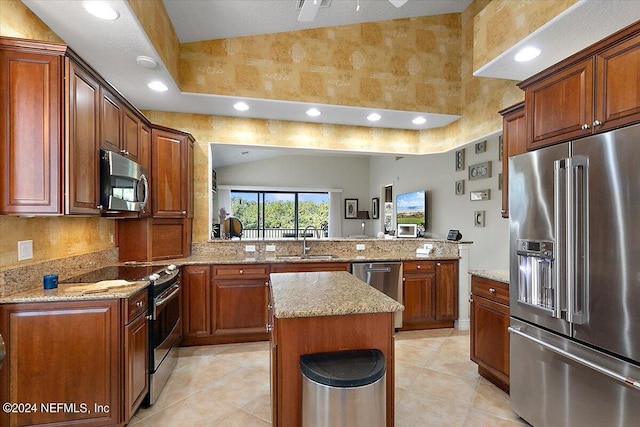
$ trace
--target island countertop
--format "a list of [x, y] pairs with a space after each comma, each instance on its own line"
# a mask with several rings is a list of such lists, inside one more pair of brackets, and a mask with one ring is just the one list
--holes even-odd
[[393, 312], [404, 310], [404, 306], [351, 274], [343, 271], [334, 272], [284, 273], [271, 273], [272, 302], [274, 315], [278, 318], [314, 317], [355, 314]]

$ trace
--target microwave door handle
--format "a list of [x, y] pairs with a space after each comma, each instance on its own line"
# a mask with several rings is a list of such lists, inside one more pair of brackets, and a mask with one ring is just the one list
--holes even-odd
[[567, 165], [568, 159], [561, 159], [554, 161], [554, 226], [555, 254], [553, 273], [552, 279], [555, 283], [553, 284], [555, 300], [553, 310], [553, 317], [561, 319], [563, 311], [567, 313], [566, 288], [566, 243], [567, 209], [567, 197], [566, 186], [567, 170]]
[[145, 196], [140, 206], [140, 210], [143, 210], [146, 205], [148, 201], [149, 193], [149, 186], [148, 181], [144, 173], [140, 175], [140, 180], [142, 181], [144, 189]]

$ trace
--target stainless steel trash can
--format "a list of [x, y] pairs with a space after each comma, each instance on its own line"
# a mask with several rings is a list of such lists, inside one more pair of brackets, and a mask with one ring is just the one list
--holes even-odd
[[376, 349], [368, 349], [309, 354], [300, 357], [300, 365], [302, 376], [302, 427], [384, 427], [386, 423], [386, 378], [384, 353]]

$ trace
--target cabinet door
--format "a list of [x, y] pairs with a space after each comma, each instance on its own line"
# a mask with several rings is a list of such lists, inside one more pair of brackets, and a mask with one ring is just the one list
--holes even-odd
[[259, 279], [213, 280], [214, 288], [214, 304], [215, 310], [213, 331], [214, 335], [228, 335], [266, 333], [265, 327], [268, 321], [267, 304], [268, 295], [267, 278]]
[[[121, 421], [121, 386], [122, 382], [121, 353], [122, 346], [120, 336], [122, 323], [118, 300], [67, 301], [60, 303], [9, 304], [0, 307], [0, 330], [6, 342], [7, 356], [0, 371], [0, 398], [1, 402], [34, 403], [38, 405], [37, 412], [7, 414], [0, 411], [0, 426], [54, 425], [118, 425]], [[51, 406], [51, 412], [43, 411], [40, 405], [56, 405], [57, 401], [74, 405], [77, 410], [64, 410], [56, 406]], [[81, 404], [87, 404], [84, 412]]]
[[403, 312], [403, 328], [426, 321], [435, 320], [436, 316], [435, 303], [435, 273], [427, 273], [425, 274], [405, 274], [403, 281], [403, 302], [405, 309]]
[[63, 61], [61, 56], [37, 54], [4, 50], [0, 50], [0, 149], [2, 161], [0, 161], [0, 214], [53, 214], [62, 213], [62, 114], [59, 102], [62, 95], [62, 77]]
[[185, 175], [186, 169], [183, 165], [183, 146], [187, 143], [184, 136], [157, 129], [152, 129], [152, 174], [153, 184], [152, 188], [153, 212], [153, 217], [165, 217], [182, 218], [187, 215], [187, 207], [183, 203], [187, 200], [182, 196], [186, 189], [187, 180]]
[[597, 57], [595, 120], [600, 121], [601, 125], [594, 122], [594, 130], [599, 131], [604, 131], [640, 120], [640, 35], [636, 35], [628, 40], [602, 52]]
[[188, 223], [189, 219], [179, 219], [165, 218], [155, 219], [152, 219], [152, 234], [151, 238], [152, 254], [152, 260], [159, 260], [185, 257], [189, 255], [190, 241], [187, 236], [191, 231]]
[[69, 84], [69, 128], [66, 154], [68, 158], [67, 171], [68, 177], [65, 213], [74, 214], [99, 214], [99, 132], [100, 88], [98, 82], [90, 75], [70, 60], [68, 84]]
[[594, 62], [593, 58], [589, 58], [544, 79], [525, 89], [525, 103], [528, 134], [528, 149], [535, 149], [548, 145], [588, 135], [592, 132], [591, 126], [593, 122], [593, 84]]
[[121, 143], [122, 133], [122, 118], [123, 114], [121, 105], [117, 98], [105, 89], [101, 87], [101, 118], [100, 122], [101, 134], [101, 146], [102, 148], [120, 153], [121, 147], [124, 145]]
[[210, 336], [212, 332], [211, 328], [212, 324], [211, 317], [211, 292], [210, 267], [208, 266], [185, 266], [182, 271], [183, 285], [183, 317], [182, 321], [184, 337], [197, 337]]
[[502, 205], [501, 214], [503, 218], [508, 218], [509, 214], [508, 195], [509, 178], [508, 169], [508, 158], [523, 153], [527, 151], [526, 127], [526, 120], [524, 108], [524, 103], [520, 103], [508, 109], [500, 112], [503, 114], [503, 130], [502, 153]]
[[436, 320], [454, 320], [458, 318], [458, 261], [438, 261], [436, 264]]
[[471, 351], [471, 359], [482, 368], [508, 386], [509, 382], [509, 356], [510, 348], [508, 328], [509, 324], [509, 307], [478, 296], [473, 295], [471, 303], [471, 329], [470, 333]]
[[141, 145], [141, 138], [142, 134], [140, 130], [141, 125], [140, 118], [131, 111], [125, 108], [123, 116], [124, 128], [122, 149], [122, 154], [134, 161], [140, 163]]
[[128, 422], [142, 402], [146, 395], [149, 389], [149, 327], [146, 314], [142, 314], [127, 326], [125, 326], [124, 336], [125, 342], [125, 363], [124, 370], [125, 368], [124, 413], [124, 421]]
[[186, 151], [186, 161], [183, 163], [187, 169], [184, 175], [186, 178], [186, 190], [183, 195], [182, 205], [186, 207], [187, 211], [187, 218], [194, 218], [194, 150], [195, 142], [192, 138], [188, 138], [185, 145]]

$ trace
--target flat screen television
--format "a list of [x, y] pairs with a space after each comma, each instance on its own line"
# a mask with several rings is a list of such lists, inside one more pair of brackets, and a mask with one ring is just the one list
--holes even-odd
[[427, 190], [420, 190], [397, 195], [396, 200], [396, 221], [398, 229], [397, 232], [398, 237], [423, 237], [426, 230], [428, 222], [427, 211]]

